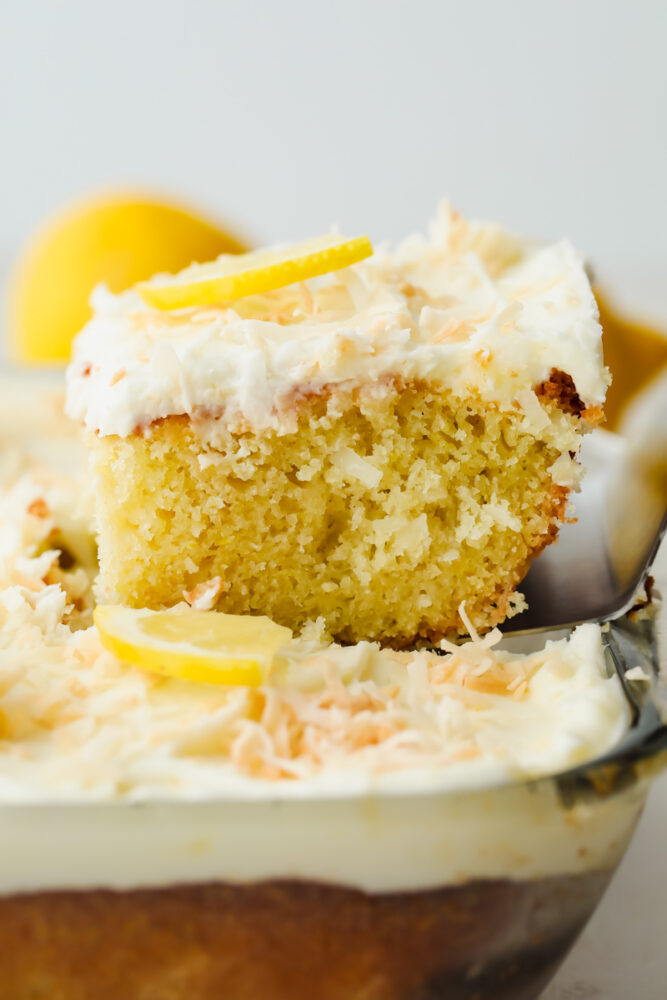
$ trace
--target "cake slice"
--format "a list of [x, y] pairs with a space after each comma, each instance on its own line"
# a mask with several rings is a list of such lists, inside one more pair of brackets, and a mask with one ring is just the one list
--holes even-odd
[[338, 641], [374, 640], [401, 647], [462, 632], [458, 608], [463, 600], [474, 627], [487, 630], [523, 606], [517, 587], [535, 556], [556, 537], [579, 472], [577, 457], [583, 432], [600, 418], [609, 375], [603, 365], [597, 309], [580, 257], [566, 240], [550, 246], [527, 245], [494, 225], [468, 222], [444, 205], [429, 232], [339, 271], [233, 301], [165, 310], [148, 305], [135, 289], [117, 296], [99, 288], [93, 297], [94, 315], [77, 339], [68, 375], [68, 412], [90, 430], [100, 562], [99, 599], [136, 607], [167, 608], [205, 584], [220, 611], [266, 615], [295, 630], [319, 616]]

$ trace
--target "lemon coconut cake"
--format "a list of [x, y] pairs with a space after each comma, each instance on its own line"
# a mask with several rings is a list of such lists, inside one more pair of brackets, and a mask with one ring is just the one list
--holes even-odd
[[587, 795], [562, 796], [557, 779], [532, 780], [578, 765], [616, 746], [633, 721], [620, 678], [606, 667], [600, 626], [586, 623], [567, 637], [522, 654], [501, 648], [497, 629], [480, 638], [459, 609], [473, 640], [458, 646], [442, 639], [439, 650], [396, 651], [365, 641], [346, 646], [330, 642], [321, 619], [297, 634], [264, 618], [228, 616], [212, 610], [219, 588], [209, 583], [166, 612], [102, 605], [93, 610], [94, 555], [77, 446], [57, 418], [56, 400], [17, 392], [17, 408], [0, 390], [0, 425], [16, 431], [0, 444], [0, 940], [3, 958], [2, 996], [8, 999], [90, 997], [108, 1000], [201, 1000], [220, 995], [246, 1000], [306, 1000], [321, 983], [323, 1000], [407, 1000], [416, 996], [512, 998], [528, 980], [538, 989], [586, 921], [627, 844], [647, 791], [619, 765], [617, 784], [604, 759]]
[[93, 317], [76, 340], [68, 376], [68, 412], [90, 431], [103, 600], [154, 609], [174, 605], [200, 587], [215, 588], [217, 609], [232, 613], [264, 614], [294, 629], [321, 615], [330, 634], [340, 641], [377, 640], [400, 648], [466, 631], [457, 610], [464, 599], [473, 626], [485, 631], [523, 606], [516, 589], [534, 556], [556, 538], [570, 491], [578, 482], [577, 456], [583, 431], [601, 417], [608, 377], [602, 361], [597, 308], [580, 257], [566, 240], [551, 246], [530, 246], [494, 225], [469, 222], [444, 205], [426, 237], [413, 236], [394, 249], [372, 254], [367, 240], [335, 240], [193, 267], [117, 296], [97, 289]]

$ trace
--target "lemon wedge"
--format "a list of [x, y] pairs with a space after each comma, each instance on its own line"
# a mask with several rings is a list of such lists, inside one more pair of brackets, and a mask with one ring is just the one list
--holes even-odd
[[105, 282], [113, 292], [119, 292], [160, 271], [176, 271], [196, 260], [208, 260], [223, 253], [234, 254], [248, 249], [232, 235], [181, 205], [132, 191], [94, 194], [74, 202], [46, 221], [25, 246], [10, 274], [7, 286], [8, 322], [14, 357], [21, 362], [58, 364], [68, 360], [73, 337], [90, 317], [89, 296], [96, 283]]
[[136, 288], [147, 305], [164, 310], [214, 304], [274, 290], [354, 264], [372, 255], [372, 244], [367, 236], [347, 239], [331, 234], [283, 248], [255, 251], [235, 256], [226, 254], [206, 264], [193, 265], [178, 274], [166, 278], [161, 276], [148, 282], [139, 283]]
[[102, 645], [121, 660], [152, 672], [191, 681], [225, 685], [257, 686], [266, 680], [276, 653], [292, 636], [291, 630], [278, 625], [266, 617], [238, 616], [212, 611], [155, 611], [100, 604], [95, 610], [94, 618]]

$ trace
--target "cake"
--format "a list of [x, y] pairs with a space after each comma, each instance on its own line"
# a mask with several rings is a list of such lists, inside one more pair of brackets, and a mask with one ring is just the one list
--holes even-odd
[[427, 237], [418, 236], [337, 272], [230, 302], [165, 311], [148, 305], [135, 289], [117, 296], [98, 288], [93, 299], [94, 315], [76, 341], [68, 376], [68, 412], [89, 431], [100, 562], [98, 599], [135, 607], [170, 608], [199, 586], [216, 586], [216, 608], [233, 614], [264, 614], [296, 631], [319, 616], [337, 642], [376, 641], [403, 649], [467, 632], [458, 611], [463, 600], [473, 628], [487, 631], [523, 606], [518, 587], [534, 556], [555, 539], [580, 475], [577, 458], [583, 431], [601, 418], [608, 377], [602, 361], [597, 309], [581, 260], [568, 241], [541, 247], [523, 242], [494, 225], [468, 222], [444, 204]]
[[[264, 683], [252, 689], [171, 680], [129, 665], [106, 651], [89, 616], [95, 570], [81, 480], [62, 469], [80, 462], [51, 420], [53, 471], [14, 438], [15, 460], [0, 465], [0, 930], [3, 999], [94, 997], [98, 1000], [208, 1000], [215, 995], [250, 1000], [331, 1000], [401, 1000], [536, 995], [592, 912], [629, 840], [648, 788], [640, 752], [617, 750], [631, 725], [631, 710], [617, 674], [607, 666], [602, 629], [591, 623], [521, 653], [494, 631], [479, 637], [463, 606], [458, 611], [473, 640], [455, 646], [442, 639], [439, 649], [397, 651], [366, 640], [347, 647], [329, 640], [322, 617], [286, 641]], [[176, 618], [202, 612], [216, 600], [216, 587], [209, 585], [160, 615]], [[25, 392], [20, 403], [35, 413]]]

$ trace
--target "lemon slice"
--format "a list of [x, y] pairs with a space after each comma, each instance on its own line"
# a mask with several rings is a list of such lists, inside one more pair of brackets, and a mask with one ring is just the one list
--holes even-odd
[[374, 252], [368, 236], [347, 239], [331, 234], [313, 240], [279, 249], [256, 251], [239, 255], [224, 254], [216, 260], [205, 264], [196, 264], [173, 276], [156, 278], [151, 281], [139, 283], [136, 288], [146, 303], [159, 309], [173, 309], [215, 304], [277, 289], [310, 278], [341, 269], [369, 257]]
[[160, 674], [191, 681], [227, 685], [257, 686], [266, 680], [277, 650], [292, 638], [291, 630], [276, 624], [267, 617], [238, 616], [212, 611], [197, 611], [169, 612], [131, 609], [112, 605], [100, 605], [95, 609], [94, 618], [102, 645], [120, 659], [135, 666]]

